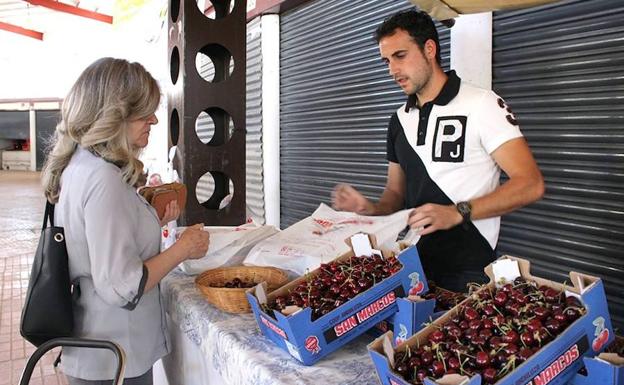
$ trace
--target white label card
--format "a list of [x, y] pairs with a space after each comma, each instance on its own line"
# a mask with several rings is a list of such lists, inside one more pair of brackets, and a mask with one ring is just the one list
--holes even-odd
[[496, 261], [492, 263], [493, 272], [496, 284], [499, 285], [502, 281], [507, 282], [513, 282], [513, 280], [521, 275], [519, 269], [518, 262], [510, 259], [502, 259]]
[[369, 257], [373, 255], [377, 255], [382, 256], [381, 251], [373, 249], [369, 238], [367, 234], [362, 233], [358, 233], [351, 237], [351, 243], [356, 257], [365, 256]]

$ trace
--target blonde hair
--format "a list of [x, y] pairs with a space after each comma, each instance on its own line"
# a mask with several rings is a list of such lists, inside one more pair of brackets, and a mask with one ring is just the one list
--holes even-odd
[[131, 146], [127, 133], [128, 124], [135, 120], [147, 118], [155, 112], [160, 100], [160, 90], [156, 81], [141, 64], [113, 58], [103, 58], [96, 61], [84, 70], [64, 100], [61, 111], [61, 120], [56, 129], [52, 144], [42, 171], [42, 181], [46, 198], [53, 203], [58, 201], [60, 190], [60, 177], [70, 160], [78, 145], [120, 167], [124, 182], [135, 187], [143, 171], [143, 164], [138, 158], [142, 149]]

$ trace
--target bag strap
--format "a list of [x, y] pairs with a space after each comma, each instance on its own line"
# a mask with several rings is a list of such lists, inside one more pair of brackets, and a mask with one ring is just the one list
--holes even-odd
[[44, 228], [44, 229], [48, 227], [48, 217], [50, 220], [50, 226], [54, 228], [54, 204], [50, 203], [46, 198], [46, 204], [42, 228]]

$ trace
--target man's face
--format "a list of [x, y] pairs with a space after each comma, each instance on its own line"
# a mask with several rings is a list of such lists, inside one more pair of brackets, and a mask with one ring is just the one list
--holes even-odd
[[382, 61], [388, 65], [389, 73], [407, 95], [418, 93], [428, 84], [433, 72], [433, 64], [432, 60], [435, 61], [435, 44], [431, 39], [426, 42], [423, 51], [411, 37], [408, 32], [402, 29], [396, 29], [394, 34], [383, 38], [379, 42], [380, 53]]

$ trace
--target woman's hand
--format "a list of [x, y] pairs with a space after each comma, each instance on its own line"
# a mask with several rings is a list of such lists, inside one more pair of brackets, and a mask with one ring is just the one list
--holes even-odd
[[165, 209], [165, 212], [160, 220], [160, 224], [162, 228], [164, 226], [167, 224], [171, 221], [175, 220], [179, 217], [180, 213], [180, 209], [177, 200], [172, 200], [172, 201], [168, 203]]
[[198, 259], [204, 257], [209, 247], [210, 239], [210, 234], [206, 231], [203, 230], [203, 224], [198, 224], [185, 228], [175, 245], [181, 249], [186, 257], [185, 259]]

